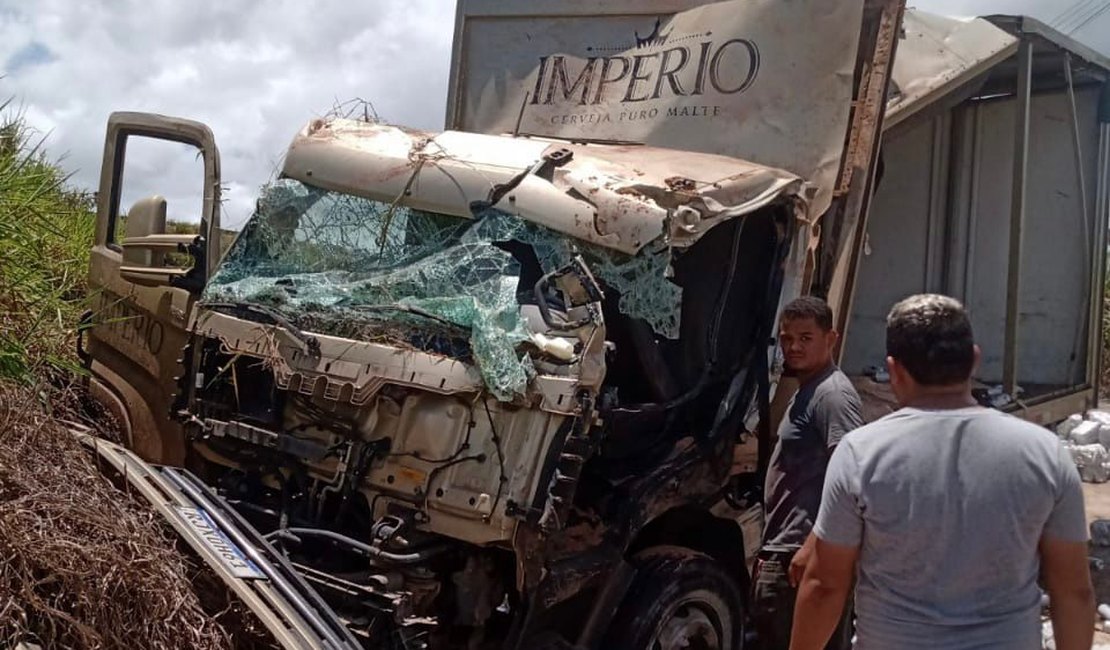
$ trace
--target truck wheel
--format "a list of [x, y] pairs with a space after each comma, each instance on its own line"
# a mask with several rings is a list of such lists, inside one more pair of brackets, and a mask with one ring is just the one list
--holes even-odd
[[527, 639], [525, 643], [518, 647], [530, 650], [574, 650], [574, 645], [567, 641], [561, 636], [555, 633], [547, 632]]
[[637, 555], [633, 561], [638, 566], [638, 572], [608, 631], [606, 647], [634, 650], [738, 650], [742, 648], [744, 633], [744, 602], [735, 580], [723, 566], [705, 554], [681, 547], [663, 546], [649, 549]]

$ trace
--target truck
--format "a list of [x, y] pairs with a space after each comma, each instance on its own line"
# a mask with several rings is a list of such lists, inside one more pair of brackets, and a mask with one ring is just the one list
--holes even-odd
[[[218, 546], [228, 557], [269, 558], [292, 573], [244, 572], [245, 579], [309, 585], [300, 601], [343, 622], [341, 635], [373, 648], [743, 648], [750, 560], [757, 543], [761, 476], [769, 456], [772, 404], [781, 372], [775, 353], [776, 317], [781, 304], [818, 286], [837, 310], [848, 308], [851, 259], [871, 193], [887, 88], [903, 11], [902, 0], [815, 2], [652, 0], [594, 9], [577, 2], [459, 1], [446, 131], [428, 132], [365, 119], [317, 118], [297, 133], [246, 225], [225, 251], [220, 237], [220, 155], [210, 128], [191, 120], [141, 113], [115, 112], [108, 121], [89, 274], [92, 308], [78, 343], [92, 393], [116, 417], [128, 453], [160, 467], [203, 508], [190, 526], [234, 525]], [[198, 234], [167, 233], [168, 201], [155, 193], [123, 206], [127, 147], [151, 138], [194, 147], [204, 172]]]

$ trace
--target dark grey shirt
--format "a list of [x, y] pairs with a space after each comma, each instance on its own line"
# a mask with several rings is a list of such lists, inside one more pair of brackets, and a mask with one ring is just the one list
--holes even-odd
[[977, 408], [935, 411], [906, 408], [851, 433], [840, 443], [829, 465], [823, 500], [814, 533], [826, 543], [860, 548], [856, 593], [857, 650], [933, 650], [1039, 650], [1041, 646], [1038, 543], [1044, 537], [1085, 543], [1087, 533], [1082, 491], [1076, 467], [1056, 436], [1043, 428], [992, 410]]
[[764, 547], [770, 550], [792, 550], [801, 546], [811, 531], [818, 512], [827, 465], [833, 449], [844, 435], [863, 424], [859, 396], [848, 378], [834, 365], [827, 370], [800, 387], [792, 399], [778, 430], [778, 437], [767, 472], [764, 495], [765, 508]]

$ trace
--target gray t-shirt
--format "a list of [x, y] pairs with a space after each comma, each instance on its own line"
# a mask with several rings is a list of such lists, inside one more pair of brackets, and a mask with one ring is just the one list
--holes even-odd
[[818, 511], [826, 468], [833, 449], [845, 434], [863, 424], [859, 397], [849, 379], [835, 366], [830, 366], [827, 370], [800, 387], [791, 401], [778, 430], [778, 438], [769, 465], [765, 482], [765, 522], [763, 547], [772, 550], [792, 550], [801, 546], [811, 531]]
[[819, 539], [835, 545], [860, 547], [856, 601], [858, 650], [975, 649], [1040, 650], [1038, 542], [1044, 536], [1080, 543], [1088, 538], [1079, 475], [1067, 451], [1050, 431], [993, 410], [977, 408], [930, 411], [905, 408], [851, 433], [840, 443], [829, 465], [820, 512], [814, 530]]

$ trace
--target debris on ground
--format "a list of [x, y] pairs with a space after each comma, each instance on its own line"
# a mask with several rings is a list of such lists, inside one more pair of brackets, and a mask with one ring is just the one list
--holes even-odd
[[1001, 410], [1015, 402], [1021, 395], [1025, 391], [1020, 387], [1015, 387], [1014, 394], [1007, 393], [1002, 385], [996, 384], [994, 385], [981, 385], [972, 387], [972, 395], [980, 405], [987, 407]]
[[207, 649], [272, 647], [261, 625], [200, 562], [176, 548], [176, 539], [153, 510], [115, 487], [102, 473], [87, 450], [83, 448], [62, 422], [78, 413], [78, 400], [72, 391], [42, 390], [0, 382], [0, 558], [0, 647], [91, 648], [180, 648]]
[[1110, 411], [1092, 410], [1084, 414], [1074, 414], [1056, 426], [1056, 433], [1064, 442], [1079, 470], [1082, 481], [1093, 483], [1103, 483], [1110, 480]]
[[1090, 523], [1090, 543], [1092, 546], [1105, 547], [1110, 547], [1110, 520], [1102, 519], [1096, 519]]
[[1099, 602], [1104, 603], [1110, 602], [1110, 573], [1107, 569], [1110, 562], [1110, 520], [1102, 519], [1095, 519], [1089, 524], [1090, 540], [1088, 545], [1089, 563], [1089, 568], [1096, 596]]

